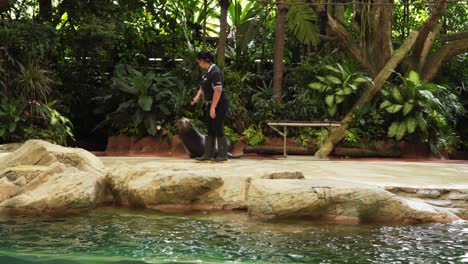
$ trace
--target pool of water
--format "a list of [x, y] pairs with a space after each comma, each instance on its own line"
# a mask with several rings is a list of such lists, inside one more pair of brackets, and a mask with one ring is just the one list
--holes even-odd
[[448, 224], [392, 225], [372, 224], [350, 225], [299, 220], [277, 221], [256, 219], [244, 213], [216, 213], [208, 212], [171, 214], [110, 208], [104, 208], [93, 211], [69, 215], [45, 215], [11, 216], [0, 215], [0, 264], [41, 263], [168, 263], [459, 263], [468, 262], [468, 221], [460, 221]]

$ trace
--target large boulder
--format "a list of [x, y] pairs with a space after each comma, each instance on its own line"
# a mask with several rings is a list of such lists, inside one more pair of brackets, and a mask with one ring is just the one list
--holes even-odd
[[431, 205], [419, 199], [400, 197], [382, 188], [360, 184], [317, 179], [308, 179], [306, 180], [256, 180], [252, 182], [248, 196], [248, 207], [250, 213], [269, 218], [294, 218], [299, 217], [353, 221], [393, 221], [416, 222], [448, 222], [461, 219], [450, 210]]
[[107, 185], [105, 179], [105, 168], [101, 161], [90, 153], [82, 149], [66, 148], [43, 141], [37, 140], [30, 140], [21, 146], [18, 150], [0, 159], [0, 210], [6, 210], [22, 212], [62, 211], [92, 208], [108, 199]]
[[176, 209], [226, 209], [247, 208], [247, 195], [251, 180], [263, 178], [269, 179], [280, 178], [304, 178], [301, 172], [290, 172], [269, 168], [257, 168], [249, 166], [249, 162], [242, 166], [231, 164], [200, 164], [191, 161], [187, 162], [163, 165], [150, 162], [134, 166], [122, 163], [112, 168], [107, 176], [110, 188], [117, 203], [124, 206], [143, 207], [163, 210]]

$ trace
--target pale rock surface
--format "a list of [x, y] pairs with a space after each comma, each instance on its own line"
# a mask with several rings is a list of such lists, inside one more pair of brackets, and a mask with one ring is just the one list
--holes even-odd
[[61, 211], [92, 208], [106, 200], [107, 192], [105, 177], [105, 167], [99, 159], [85, 150], [61, 147], [44, 141], [36, 140], [30, 140], [23, 144], [20, 148], [6, 156], [0, 158], [0, 210], [6, 210], [31, 212], [44, 211]]
[[452, 210], [437, 207], [424, 202], [420, 199], [400, 197], [383, 189], [378, 187], [340, 181], [317, 179], [308, 179], [306, 180], [278, 180], [274, 181], [262, 180], [256, 180], [252, 182], [248, 197], [248, 204], [249, 212], [253, 214], [271, 218], [284, 218], [307, 217], [321, 219], [326, 219], [359, 221], [395, 221], [418, 222], [448, 222], [460, 219]]
[[291, 179], [304, 178], [301, 172], [287, 172], [272, 168], [233, 167], [229, 163], [223, 164], [202, 164], [190, 161], [186, 163], [173, 165], [163, 165], [156, 163], [144, 163], [137, 166], [130, 165], [123, 162], [112, 168], [107, 176], [110, 187], [116, 201], [121, 205], [153, 208], [158, 209], [223, 209], [246, 208], [247, 204], [247, 195], [251, 180], [263, 178], [270, 179], [287, 178]]

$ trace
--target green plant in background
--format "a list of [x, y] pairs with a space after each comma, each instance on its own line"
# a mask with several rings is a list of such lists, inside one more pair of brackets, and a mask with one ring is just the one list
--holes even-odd
[[251, 126], [243, 132], [242, 135], [244, 135], [247, 143], [250, 146], [254, 146], [262, 144], [266, 141], [266, 138], [261, 129], [257, 129], [253, 126]]
[[346, 68], [337, 63], [336, 67], [329, 65], [323, 66], [328, 74], [324, 76], [317, 76], [318, 82], [309, 83], [309, 87], [322, 93], [325, 97], [325, 101], [328, 108], [328, 115], [333, 116], [338, 112], [338, 105], [342, 104], [352, 96], [350, 95], [356, 94], [363, 83], [371, 82], [370, 78], [359, 72], [352, 72]]
[[7, 100], [5, 96], [0, 103], [0, 142], [13, 142], [22, 141], [30, 139], [38, 139], [47, 140], [57, 144], [66, 145], [69, 138], [73, 140], [72, 123], [55, 109], [54, 110], [55, 101], [51, 102], [47, 104], [43, 104], [35, 100], [29, 100], [29, 103], [24, 99], [11, 99]]
[[229, 127], [225, 126], [224, 128], [226, 136], [232, 141], [230, 142], [234, 142], [239, 140], [240, 139], [240, 135], [236, 133]]
[[316, 137], [317, 133], [317, 129], [312, 128], [308, 127], [304, 127], [306, 128], [301, 128], [296, 138], [296, 144], [305, 148], [308, 148], [313, 139]]
[[273, 95], [273, 89], [272, 82], [267, 83], [263, 81], [263, 85], [261, 86], [250, 87], [253, 94], [251, 100], [252, 105], [253, 103], [253, 114], [254, 122], [260, 126], [261, 126], [268, 120], [279, 119], [283, 116], [281, 116], [284, 105], [275, 101]]
[[433, 93], [437, 87], [436, 85], [428, 83], [423, 83], [420, 79], [419, 74], [412, 70], [407, 77], [399, 76], [403, 83], [401, 88], [396, 86], [393, 86], [381, 92], [384, 96], [384, 100], [380, 105], [380, 109], [383, 109], [390, 114], [395, 116], [395, 120], [391, 124], [388, 130], [388, 136], [400, 140], [406, 135], [414, 133], [418, 127], [423, 133], [426, 133], [428, 125], [427, 120], [431, 114], [431, 109], [439, 108], [442, 106], [439, 100], [434, 97]]
[[69, 119], [65, 117], [53, 107], [56, 105], [56, 100], [46, 104], [43, 104], [35, 100], [30, 100], [29, 103], [27, 123], [24, 132], [24, 139], [34, 139], [32, 138], [48, 140], [56, 144], [67, 145], [68, 138], [74, 140], [74, 136], [72, 132], [73, 126]]
[[252, 73], [247, 72], [247, 73], [226, 67], [224, 70], [225, 84], [229, 96], [230, 110], [227, 117], [230, 124], [233, 124], [234, 128], [237, 132], [243, 131], [251, 122], [251, 113], [247, 110], [247, 106], [250, 100], [250, 94], [251, 90], [247, 88], [251, 85], [254, 77]]
[[385, 121], [383, 114], [384, 110], [379, 109], [378, 105], [374, 103], [370, 104], [367, 104], [356, 112], [354, 120], [357, 121], [352, 125], [357, 131], [360, 136], [360, 138], [366, 140], [367, 143], [379, 141], [387, 136], [387, 131]]
[[399, 75], [402, 82], [401, 88], [393, 86], [386, 90], [382, 91], [385, 99], [380, 105], [380, 108], [385, 110], [395, 118], [388, 129], [388, 137], [394, 137], [399, 140], [406, 136], [414, 133], [419, 129], [423, 136], [423, 139], [429, 140], [433, 145], [442, 147], [446, 150], [451, 149], [455, 149], [459, 143], [458, 140], [454, 140], [455, 135], [452, 127], [448, 124], [456, 121], [458, 115], [462, 115], [465, 111], [457, 96], [445, 87], [430, 83], [426, 83], [421, 80], [417, 72], [411, 71], [407, 77]]
[[24, 123], [28, 115], [25, 111], [27, 104], [25, 100], [17, 99], [9, 99], [5, 96], [1, 96], [3, 97], [0, 102], [0, 142], [12, 142], [19, 141], [23, 138], [20, 131], [21, 127], [21, 123]]
[[52, 72], [43, 68], [40, 64], [35, 62], [31, 62], [25, 66], [20, 65], [20, 71], [17, 77], [16, 84], [17, 88], [21, 91], [21, 96], [28, 98], [39, 98], [47, 101], [48, 96], [50, 95], [54, 86], [60, 84], [60, 82], [56, 81]]
[[359, 129], [355, 128], [351, 128], [351, 129], [346, 130], [344, 141], [346, 143], [351, 146], [358, 146], [361, 140], [360, 132]]
[[131, 130], [134, 131], [145, 132], [153, 136], [162, 130], [157, 128], [165, 127], [170, 119], [173, 105], [171, 103], [173, 94], [170, 89], [177, 84], [173, 78], [165, 76], [158, 77], [152, 71], [145, 74], [127, 65], [120, 64], [116, 66], [114, 74], [112, 87], [114, 92], [111, 96], [100, 98], [104, 101], [111, 101], [114, 95], [122, 99], [116, 110], [106, 116], [106, 120], [98, 126], [103, 126], [107, 124], [116, 131], [124, 131], [138, 126], [139, 130]]

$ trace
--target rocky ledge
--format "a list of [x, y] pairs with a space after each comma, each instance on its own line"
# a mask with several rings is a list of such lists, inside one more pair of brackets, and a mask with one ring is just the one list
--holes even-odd
[[149, 162], [137, 165], [130, 165], [122, 162], [106, 169], [101, 160], [84, 150], [61, 147], [40, 140], [30, 140], [14, 152], [0, 159], [0, 212], [58, 212], [82, 210], [88, 210], [104, 204], [137, 208], [146, 208], [166, 211], [173, 210], [247, 210], [250, 214], [268, 218], [307, 218], [357, 222], [374, 221], [421, 222], [448, 222], [468, 218], [468, 190], [431, 189], [390, 187], [386, 188], [341, 181], [310, 178], [305, 179], [301, 171], [280, 169], [272, 167], [265, 168], [239, 163], [234, 167], [227, 164], [202, 164], [186, 160], [163, 165]]

